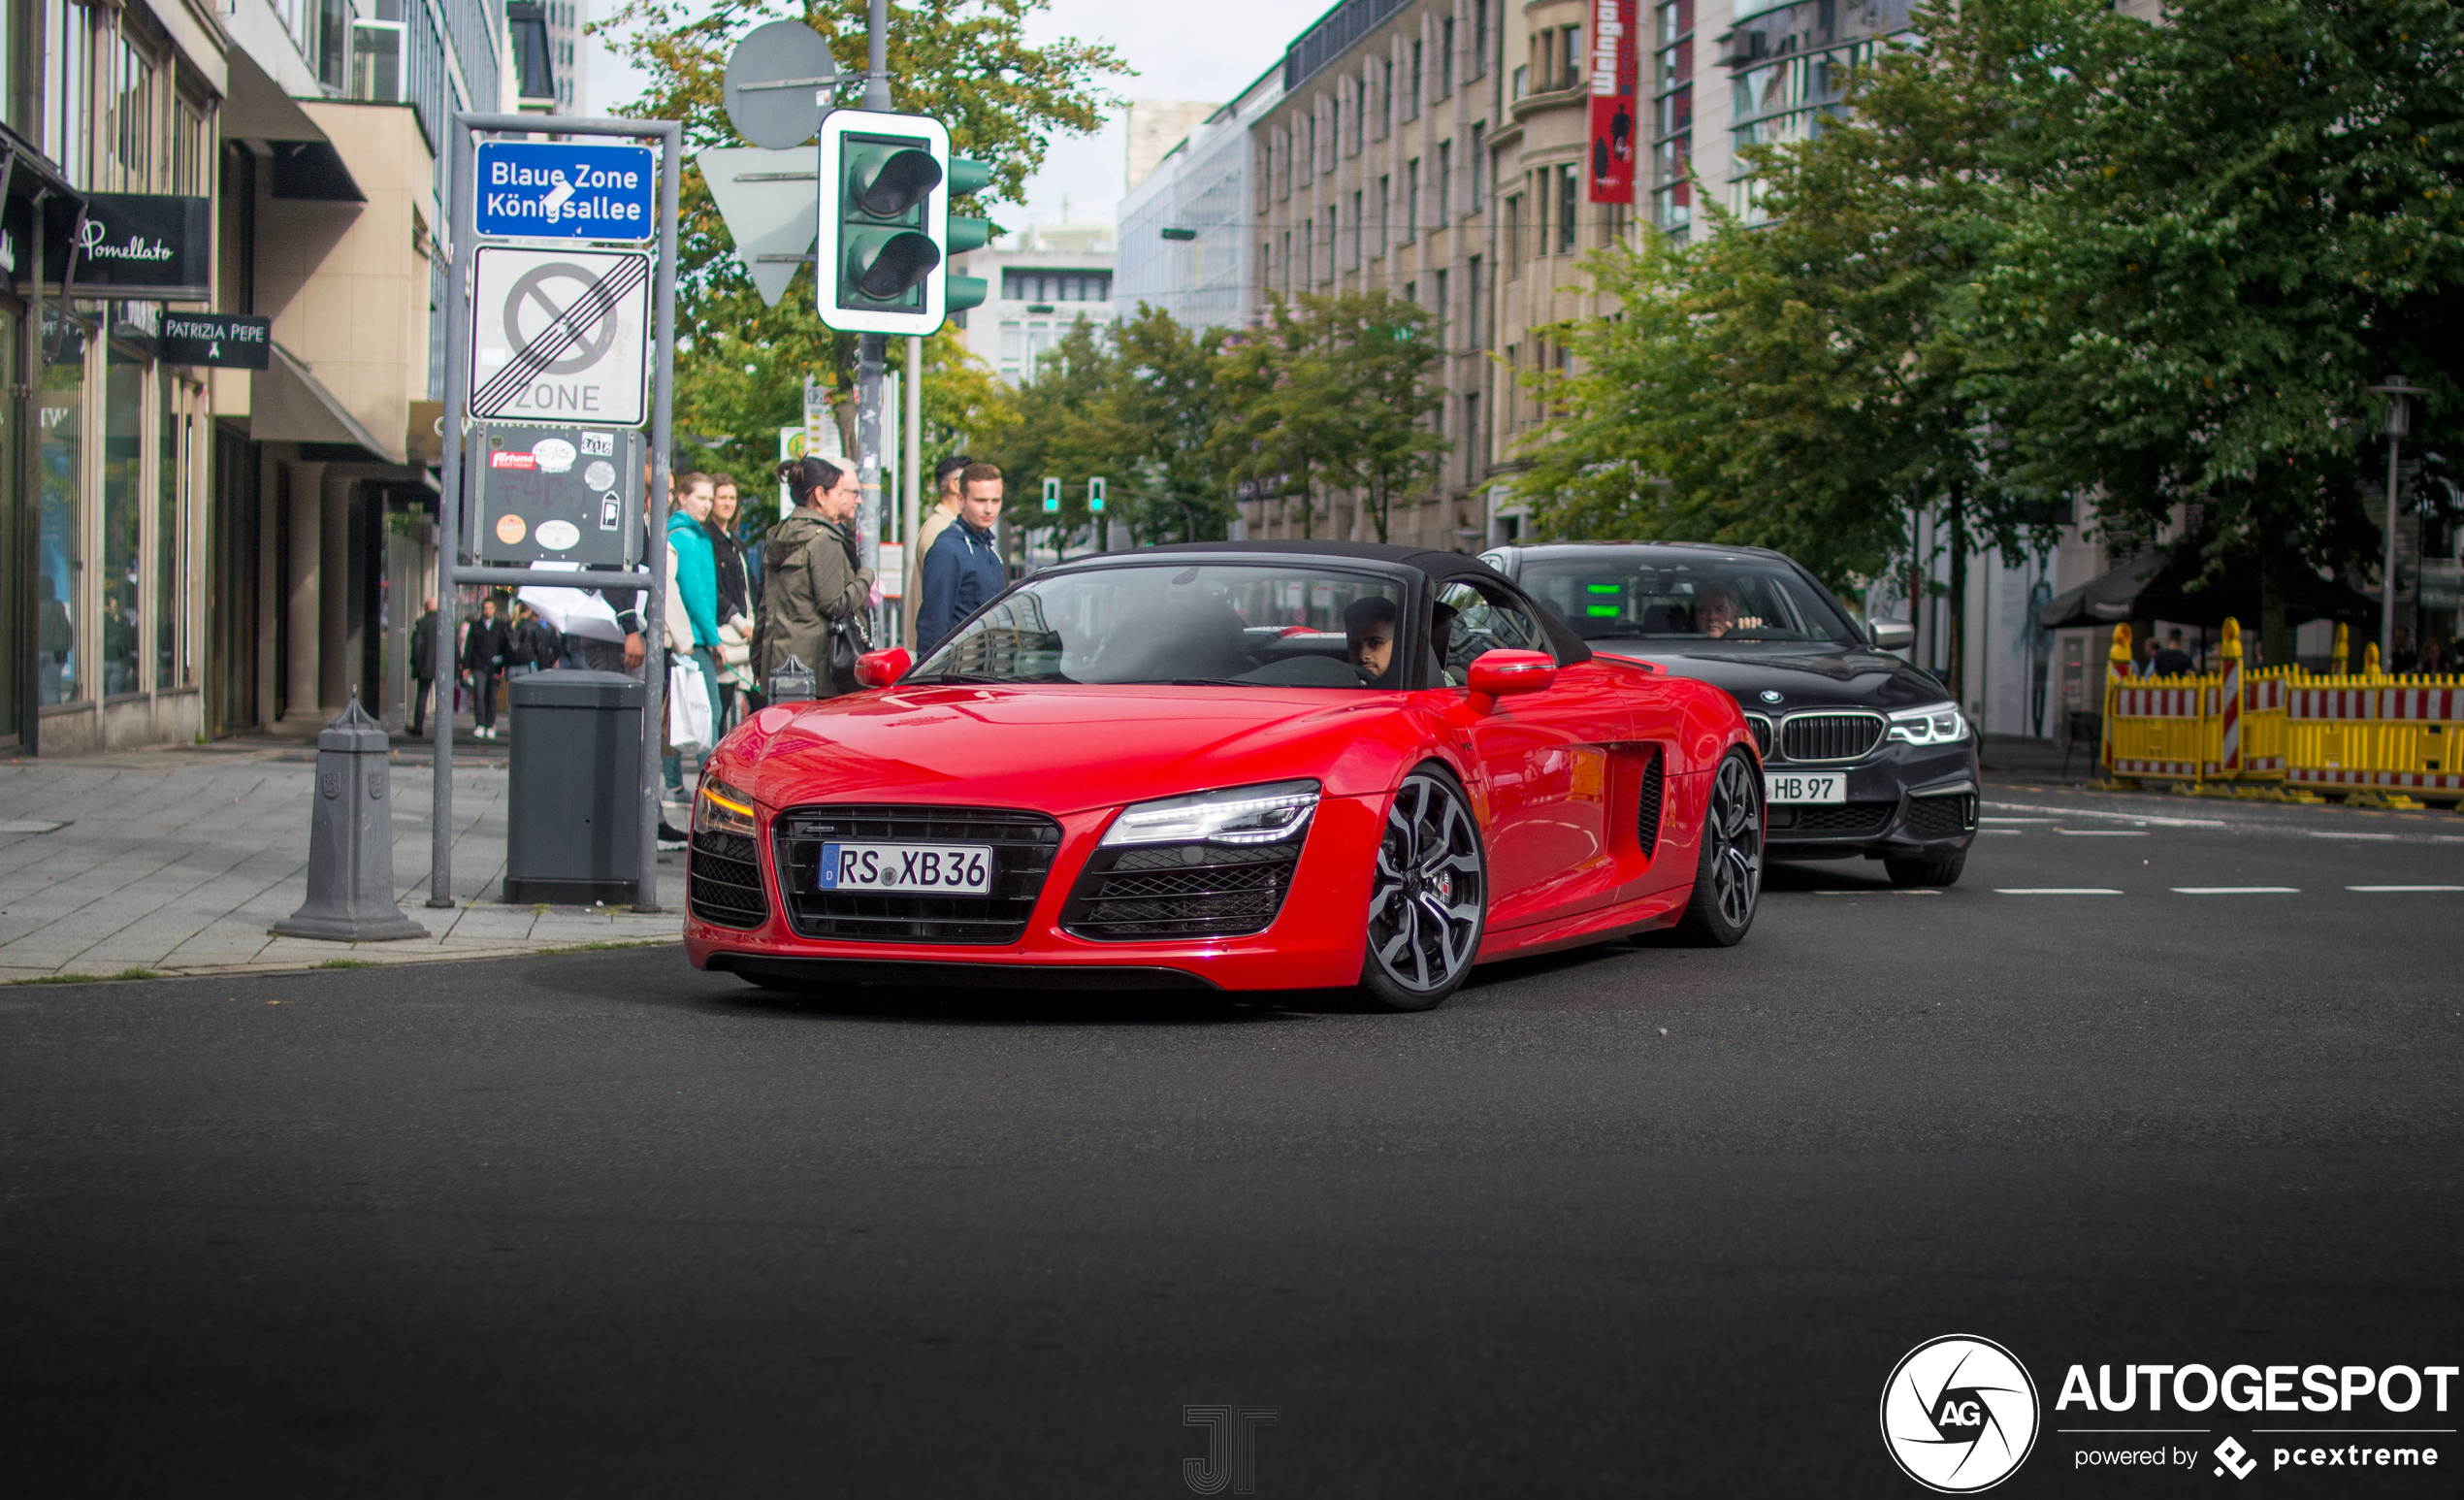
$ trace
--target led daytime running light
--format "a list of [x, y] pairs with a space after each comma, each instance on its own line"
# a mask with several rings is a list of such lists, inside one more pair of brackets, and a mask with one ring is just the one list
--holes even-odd
[[1320, 796], [1315, 782], [1294, 782], [1250, 789], [1256, 795], [1243, 796], [1213, 793], [1137, 804], [1127, 807], [1105, 833], [1101, 843], [1110, 846], [1155, 843], [1203, 841], [1230, 844], [1272, 843], [1296, 836], [1306, 826]]
[[695, 801], [694, 831], [697, 832], [725, 832], [751, 836], [756, 832], [755, 811], [751, 799], [732, 787], [714, 779], [704, 778]]

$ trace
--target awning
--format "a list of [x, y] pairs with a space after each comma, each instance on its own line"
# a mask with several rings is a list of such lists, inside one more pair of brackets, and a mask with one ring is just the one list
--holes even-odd
[[[2253, 626], [2259, 617], [2258, 571], [2251, 559], [2222, 569], [2219, 576], [2200, 580], [2206, 565], [2196, 555], [2176, 564], [2167, 550], [2141, 556], [2046, 603], [2038, 610], [2038, 624], [2045, 630], [2107, 626], [2130, 620], [2160, 620], [2175, 624], [2218, 627], [2227, 616]], [[2368, 598], [2338, 582], [2297, 569], [2286, 601], [2286, 622], [2296, 625], [2317, 619], [2376, 620], [2378, 608]]]
[[279, 342], [274, 342], [269, 369], [252, 374], [249, 436], [258, 440], [356, 444], [369, 452], [374, 460], [395, 464], [406, 462], [402, 444], [381, 442]]
[[2149, 553], [2051, 600], [2038, 608], [2039, 627], [2047, 630], [2114, 624], [2134, 618], [2137, 599], [2167, 563], [2166, 553]]
[[242, 48], [234, 47], [229, 53], [229, 94], [219, 114], [223, 138], [243, 141], [272, 160], [271, 192], [276, 198], [352, 202], [368, 202], [325, 132]]

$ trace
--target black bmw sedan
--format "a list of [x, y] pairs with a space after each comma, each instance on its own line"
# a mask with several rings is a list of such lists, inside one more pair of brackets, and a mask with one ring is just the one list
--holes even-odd
[[1912, 638], [1906, 623], [1878, 621], [1868, 633], [1803, 569], [1777, 551], [1692, 543], [1585, 542], [1508, 546], [1481, 557], [1561, 616], [1599, 653], [1642, 659], [1725, 689], [1738, 701], [1766, 757], [1768, 857], [1795, 860], [1863, 857], [1881, 861], [1897, 886], [1941, 886], [1957, 882], [1977, 825], [1979, 784], [1975, 737], [1961, 710], [1937, 679], [1886, 653]]

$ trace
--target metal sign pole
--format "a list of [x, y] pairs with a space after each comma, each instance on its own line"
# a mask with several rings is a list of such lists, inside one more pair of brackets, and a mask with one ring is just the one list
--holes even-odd
[[922, 408], [924, 339], [912, 336], [906, 340], [906, 373], [904, 382], [904, 440], [902, 449], [901, 524], [899, 535], [903, 549], [900, 644], [915, 653], [914, 623], [921, 591], [921, 561], [916, 542], [921, 527], [922, 497], [921, 486]]
[[[439, 504], [438, 668], [451, 670], [455, 585], [467, 583], [573, 587], [640, 595], [645, 675], [640, 761], [641, 846], [635, 910], [658, 912], [657, 851], [665, 677], [664, 623], [666, 542], [657, 499], [666, 488], [672, 398], [676, 223], [682, 159], [679, 122], [456, 113], [453, 117], [452, 203], [457, 215], [451, 244], [443, 434], [445, 467]], [[658, 257], [655, 277], [650, 484], [645, 495], [645, 558], [642, 571], [573, 571], [503, 566], [460, 566], [457, 557], [466, 500], [462, 439], [468, 402], [470, 275], [475, 245], [475, 143], [479, 134], [606, 136], [655, 141], [661, 148]], [[431, 906], [450, 905], [452, 701], [449, 692], [439, 694], [433, 803]]]

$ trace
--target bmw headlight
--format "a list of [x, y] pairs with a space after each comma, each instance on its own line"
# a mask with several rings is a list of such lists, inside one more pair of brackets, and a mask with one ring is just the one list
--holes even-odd
[[1295, 837], [1305, 829], [1320, 797], [1320, 784], [1313, 780], [1298, 780], [1220, 790], [1129, 805], [1113, 823], [1100, 841], [1105, 846], [1203, 841], [1236, 844], [1263, 844]]
[[721, 781], [706, 776], [701, 779], [695, 802], [693, 832], [697, 833], [729, 833], [752, 837], [756, 832], [753, 801], [750, 797]]
[[1916, 708], [1897, 711], [1889, 715], [1888, 738], [1917, 745], [1936, 745], [1960, 742], [1967, 737], [1968, 728], [1963, 715], [1956, 703], [1948, 701]]

